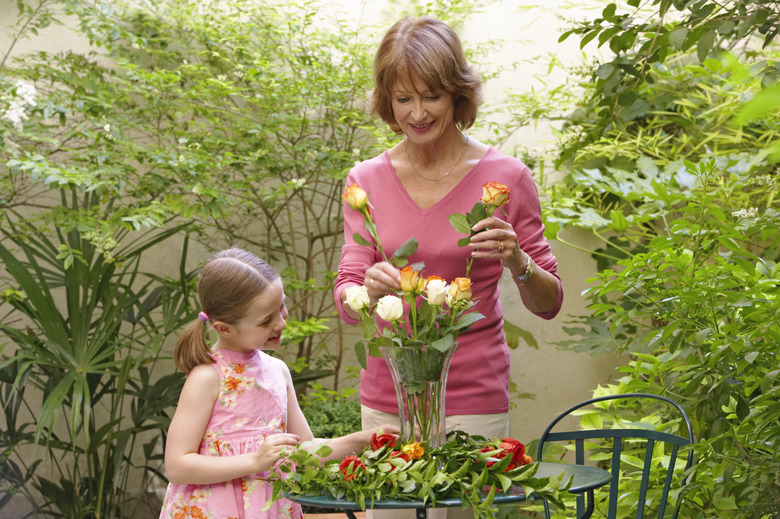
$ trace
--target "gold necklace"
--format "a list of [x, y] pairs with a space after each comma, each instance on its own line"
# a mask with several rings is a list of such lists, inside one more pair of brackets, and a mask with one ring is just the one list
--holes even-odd
[[405, 153], [415, 174], [424, 179], [430, 181], [439, 181], [443, 179], [451, 173], [460, 162], [465, 154], [468, 147], [469, 140], [468, 135], [464, 134], [461, 131], [461, 134], [465, 137], [466, 141], [463, 150], [461, 154], [457, 160], [449, 170], [443, 175], [439, 177], [434, 179], [426, 177], [418, 172], [411, 159], [408, 153], [406, 142], [406, 138], [404, 138], [403, 143]]

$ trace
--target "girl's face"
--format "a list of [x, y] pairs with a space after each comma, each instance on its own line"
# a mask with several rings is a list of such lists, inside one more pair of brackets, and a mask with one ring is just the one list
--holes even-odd
[[413, 76], [412, 81], [400, 81], [393, 89], [392, 109], [396, 122], [404, 134], [412, 143], [422, 146], [433, 144], [444, 134], [457, 128], [454, 121], [454, 100], [450, 94], [442, 91], [432, 91], [418, 76]]
[[220, 334], [219, 343], [222, 348], [238, 351], [267, 350], [274, 350], [279, 347], [281, 334], [286, 325], [288, 313], [285, 303], [285, 296], [281, 279], [278, 278], [267, 287], [265, 291], [251, 302], [244, 317], [232, 325], [225, 325], [228, 329]]

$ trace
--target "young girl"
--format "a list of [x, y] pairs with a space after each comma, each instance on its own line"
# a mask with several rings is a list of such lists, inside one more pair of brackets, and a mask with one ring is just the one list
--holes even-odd
[[[165, 466], [169, 482], [160, 519], [199, 518], [302, 518], [300, 506], [284, 499], [276, 501], [266, 513], [261, 511], [271, 496], [271, 486], [264, 480], [285, 452], [302, 442], [314, 440], [311, 430], [298, 404], [289, 370], [283, 362], [260, 351], [277, 349], [288, 315], [281, 278], [270, 266], [252, 254], [237, 248], [231, 248], [215, 254], [202, 270], [198, 288], [202, 311], [179, 339], [174, 354], [176, 365], [188, 374], [169, 430], [165, 453]], [[328, 441], [337, 459], [362, 450], [375, 430], [358, 432]], [[203, 336], [206, 323], [210, 323], [219, 337], [210, 351]], [[398, 427], [386, 426], [382, 431], [398, 434]]]

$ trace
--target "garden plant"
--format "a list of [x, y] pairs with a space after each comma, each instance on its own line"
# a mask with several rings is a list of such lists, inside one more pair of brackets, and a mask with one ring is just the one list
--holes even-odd
[[[20, 0], [0, 66], [0, 257], [2, 261], [0, 367], [0, 508], [21, 494], [39, 517], [138, 517], [158, 511], [154, 497], [162, 479], [162, 441], [184, 376], [171, 368], [169, 337], [197, 314], [192, 293], [198, 257], [229, 242], [249, 247], [283, 270], [291, 316], [284, 353], [299, 361], [299, 383], [336, 373], [334, 391], [315, 384], [307, 402], [326, 413], [343, 374], [344, 332], [333, 314], [331, 289], [340, 242], [343, 177], [352, 164], [387, 148], [391, 135], [367, 115], [362, 103], [370, 86], [371, 28], [355, 26], [313, 1], [271, 3], [242, 0], [209, 4], [200, 1], [134, 2], [132, 8], [115, 1]], [[597, 237], [603, 245], [592, 252], [599, 268], [587, 291], [590, 311], [566, 324], [573, 340], [561, 347], [627, 355], [619, 381], [594, 392], [659, 392], [680, 401], [694, 421], [696, 464], [683, 490], [682, 518], [780, 517], [780, 392], [778, 364], [780, 337], [780, 217], [778, 213], [778, 64], [775, 38], [780, 27], [780, 2], [774, 0], [602, 2], [597, 15], [575, 23], [561, 37], [597, 47], [603, 58], [572, 71], [567, 85], [532, 94], [508, 95], [501, 109], [512, 117], [507, 125], [486, 122], [495, 144], [509, 144], [513, 129], [548, 120], [559, 131], [560, 147], [555, 157], [540, 157], [518, 147], [516, 153], [541, 172], [553, 163], [566, 174], [563, 181], [543, 186], [548, 237], [582, 248], [566, 231], [575, 228]], [[90, 46], [88, 51], [13, 53], [18, 42], [65, 22]], [[462, 19], [484, 2], [451, 0], [411, 7], [443, 18]], [[583, 425], [641, 420], [648, 410], [610, 409], [601, 417], [583, 417]], [[354, 405], [332, 413], [356, 424]], [[635, 490], [626, 490], [624, 511], [630, 510]]]

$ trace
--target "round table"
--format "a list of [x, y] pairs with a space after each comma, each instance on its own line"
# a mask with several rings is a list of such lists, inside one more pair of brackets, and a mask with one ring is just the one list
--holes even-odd
[[[535, 477], [543, 478], [551, 476], [558, 476], [563, 483], [572, 477], [569, 493], [582, 493], [600, 487], [609, 483], [611, 476], [608, 471], [595, 467], [563, 463], [539, 462]], [[285, 494], [286, 498], [299, 504], [344, 511], [350, 519], [355, 519], [353, 511], [363, 509], [357, 502], [333, 498], [329, 496], [314, 496]], [[434, 508], [430, 502], [389, 499], [366, 502], [367, 508], [380, 509], [417, 509], [417, 518], [425, 518], [425, 508]], [[497, 505], [535, 499], [533, 495], [527, 497], [521, 487], [513, 487], [506, 492], [496, 492], [493, 502]], [[437, 500], [435, 507], [440, 508], [462, 507], [462, 500], [457, 498]]]

